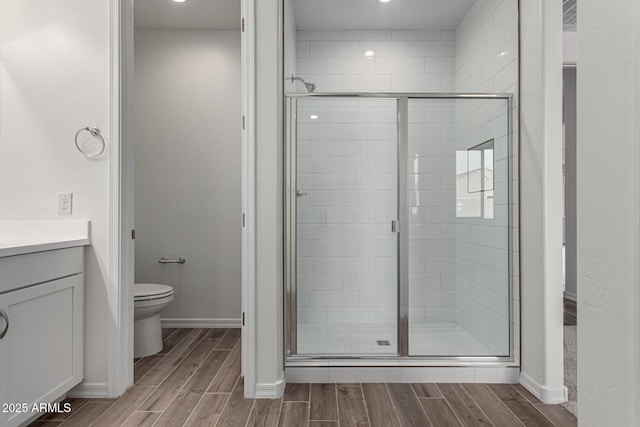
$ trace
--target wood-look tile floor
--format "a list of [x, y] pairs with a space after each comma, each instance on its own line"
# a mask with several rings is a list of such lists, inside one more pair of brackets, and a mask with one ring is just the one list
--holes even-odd
[[135, 385], [118, 399], [67, 399], [73, 406], [69, 414], [47, 414], [30, 425], [35, 426], [198, 426], [239, 427], [254, 426], [333, 427], [368, 426], [372, 427], [415, 426], [443, 427], [448, 426], [577, 426], [576, 418], [559, 405], [544, 405], [519, 385], [486, 384], [288, 384], [283, 398], [274, 400], [243, 399], [243, 381], [240, 377], [240, 329], [163, 329], [164, 347], [162, 353], [137, 360], [134, 366]]
[[565, 297], [563, 301], [564, 305], [564, 326], [573, 326], [577, 325], [577, 303]]

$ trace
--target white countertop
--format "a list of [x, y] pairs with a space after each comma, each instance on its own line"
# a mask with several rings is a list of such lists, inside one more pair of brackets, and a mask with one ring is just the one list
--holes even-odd
[[86, 220], [23, 221], [17, 220], [15, 221], [0, 221], [0, 257], [5, 257], [29, 253], [79, 246], [90, 245], [90, 222]]

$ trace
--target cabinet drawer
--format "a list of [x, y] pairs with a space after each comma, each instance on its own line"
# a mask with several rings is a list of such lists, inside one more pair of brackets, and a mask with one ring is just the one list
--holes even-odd
[[71, 248], [67, 248], [0, 258], [0, 271], [2, 271], [2, 279], [0, 282], [0, 294], [28, 286], [80, 273], [83, 271], [84, 263], [83, 252], [83, 247], [75, 247]]

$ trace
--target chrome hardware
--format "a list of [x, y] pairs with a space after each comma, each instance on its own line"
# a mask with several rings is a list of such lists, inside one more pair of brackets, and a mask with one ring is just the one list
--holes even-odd
[[8, 316], [4, 310], [0, 309], [0, 317], [2, 317], [5, 321], [6, 325], [4, 329], [0, 334], [0, 340], [4, 338], [8, 330], [9, 326], [9, 321]]
[[[99, 128], [95, 127], [85, 127], [80, 129], [79, 129], [75, 135], [75, 145], [79, 152], [80, 152], [84, 155], [89, 158], [98, 158], [104, 153], [106, 148], [106, 144], [104, 139]], [[84, 131], [89, 132], [91, 136], [99, 140], [101, 147], [100, 151], [94, 154], [90, 154], [83, 150], [80, 146], [78, 140], [78, 136]]]
[[299, 190], [296, 192], [296, 196], [299, 197], [307, 196], [308, 194], [308, 192]]
[[162, 264], [169, 264], [173, 263], [178, 264], [182, 264], [186, 263], [186, 259], [184, 257], [180, 257], [177, 259], [169, 259], [165, 257], [163, 257], [157, 261]]
[[391, 231], [394, 233], [399, 233], [400, 231], [400, 226], [399, 221], [395, 220], [392, 220], [391, 223]]

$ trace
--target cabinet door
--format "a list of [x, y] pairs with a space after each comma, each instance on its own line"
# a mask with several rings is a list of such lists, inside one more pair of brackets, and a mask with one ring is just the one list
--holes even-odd
[[82, 341], [83, 274], [65, 278], [0, 295], [0, 306], [6, 313], [9, 320], [9, 327], [5, 336], [0, 342], [0, 374], [2, 374], [0, 397], [4, 403], [29, 404], [29, 412], [25, 413], [16, 412], [4, 413], [4, 425], [17, 425], [34, 415], [31, 411], [32, 404], [38, 402], [48, 403], [64, 394], [70, 387], [78, 383], [82, 376], [82, 357], [77, 348]]

